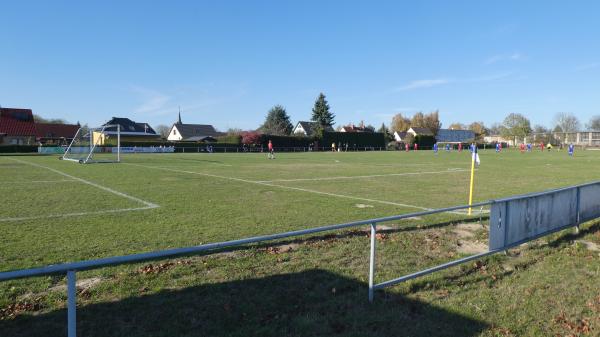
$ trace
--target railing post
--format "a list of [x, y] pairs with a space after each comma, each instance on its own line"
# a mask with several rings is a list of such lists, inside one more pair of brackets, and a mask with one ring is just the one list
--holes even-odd
[[76, 271], [72, 270], [67, 272], [67, 304], [68, 326], [68, 337], [76, 337]]
[[580, 222], [580, 187], [577, 187], [576, 190], [576, 219], [575, 234], [579, 234], [580, 230], [580, 226], [579, 228]]
[[369, 298], [369, 302], [373, 303], [374, 294], [374, 290], [373, 288], [374, 284], [375, 262], [376, 235], [376, 223], [372, 223], [370, 230], [371, 233], [370, 238], [370, 256], [369, 279], [369, 292], [368, 296]]

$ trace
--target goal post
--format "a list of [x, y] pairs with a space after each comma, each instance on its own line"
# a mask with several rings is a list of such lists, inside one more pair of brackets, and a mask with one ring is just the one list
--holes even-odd
[[121, 130], [120, 125], [105, 125], [98, 128], [91, 128], [83, 127], [79, 128], [71, 142], [60, 159], [77, 162], [84, 164], [91, 163], [117, 163], [121, 161]]

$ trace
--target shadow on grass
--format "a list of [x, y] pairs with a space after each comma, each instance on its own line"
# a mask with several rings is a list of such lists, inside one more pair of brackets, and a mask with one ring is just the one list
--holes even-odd
[[[387, 292], [377, 292], [374, 304], [368, 304], [366, 284], [319, 269], [302, 272], [198, 286], [176, 290], [165, 290], [154, 294], [128, 298], [119, 301], [86, 305], [78, 308], [78, 335], [85, 336], [280, 336], [473, 336], [488, 328], [488, 324], [415, 300]], [[22, 315], [12, 320], [0, 321], [0, 330], [3, 336], [66, 336], [66, 310], [59, 310], [35, 316]]]

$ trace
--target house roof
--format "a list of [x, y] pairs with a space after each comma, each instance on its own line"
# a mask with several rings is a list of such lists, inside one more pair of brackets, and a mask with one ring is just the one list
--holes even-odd
[[470, 130], [458, 130], [444, 129], [440, 129], [435, 139], [439, 142], [453, 142], [457, 143], [462, 142], [468, 142], [474, 140], [475, 136], [474, 132]]
[[8, 118], [24, 122], [29, 122], [33, 123], [34, 121], [32, 111], [31, 109], [11, 108], [0, 108], [0, 118]]
[[4, 134], [10, 136], [33, 136], [36, 134], [32, 111], [29, 109], [0, 108], [0, 134]]
[[[132, 135], [136, 134], [139, 135], [157, 135], [154, 129], [147, 123], [138, 123], [126, 118], [113, 117], [111, 120], [103, 125], [120, 125], [121, 129], [121, 135], [126, 133]], [[116, 132], [117, 130], [116, 126], [114, 127], [110, 127], [105, 129], [105, 131], [112, 131]]]
[[353, 125], [343, 126], [342, 129], [346, 132], [373, 132], [373, 130], [367, 127], [363, 126], [356, 126], [352, 124]]
[[417, 127], [412, 127], [409, 129], [411, 129], [418, 135], [430, 135], [432, 136], [433, 134], [431, 130], [427, 128]]
[[212, 125], [194, 124], [175, 123], [172, 127], [176, 127], [181, 136], [183, 140], [187, 140], [196, 141], [202, 138], [207, 137], [215, 137], [221, 135], [215, 129]]
[[[306, 133], [306, 135], [311, 136], [314, 132], [315, 128], [318, 126], [318, 122], [299, 121], [298, 124], [302, 126], [302, 127]], [[336, 131], [330, 126], [328, 126], [324, 128], [326, 132], [331, 132]]]
[[401, 139], [405, 138], [408, 133], [406, 132], [395, 132], [396, 136], [397, 134], [400, 139]]
[[215, 142], [218, 140], [211, 136], [193, 136], [195, 137], [191, 137], [184, 139], [187, 141], [206, 142], [204, 141], [211, 142]]
[[37, 138], [73, 138], [77, 132], [80, 127], [79, 125], [69, 124], [38, 123], [35, 123], [35, 128], [36, 132], [35, 134]]

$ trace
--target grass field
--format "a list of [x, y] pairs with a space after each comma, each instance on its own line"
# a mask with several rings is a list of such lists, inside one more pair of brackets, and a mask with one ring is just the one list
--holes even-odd
[[[578, 235], [568, 230], [536, 241], [505, 254], [494, 256], [376, 292], [374, 304], [367, 302], [368, 252], [370, 239], [363, 228], [245, 247], [229, 252], [79, 272], [78, 327], [81, 336], [439, 336], [501, 336], [600, 335], [600, 223], [586, 223]], [[463, 204], [467, 203], [470, 161], [469, 153], [421, 152], [315, 153], [279, 153], [274, 161], [261, 154], [180, 154], [124, 155], [123, 163], [82, 165], [58, 160], [55, 156], [0, 156], [0, 271], [200, 244]], [[376, 280], [380, 282], [487, 248], [487, 231], [477, 217], [448, 213], [385, 224], [378, 240]], [[480, 153], [482, 164], [476, 173], [475, 201], [485, 200], [576, 184], [600, 179], [600, 151], [578, 151], [573, 159], [564, 152], [496, 153], [488, 150]], [[66, 336], [64, 275], [0, 282], [0, 336]]]

